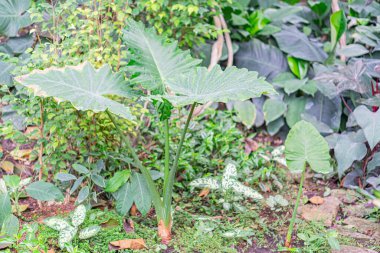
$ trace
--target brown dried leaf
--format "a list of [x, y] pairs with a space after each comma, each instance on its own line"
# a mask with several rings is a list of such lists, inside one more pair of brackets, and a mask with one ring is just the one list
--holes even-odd
[[199, 194], [198, 196], [201, 197], [205, 197], [210, 193], [210, 189], [208, 188], [203, 188]]
[[8, 173], [6, 174], [13, 174], [14, 170], [14, 164], [12, 162], [8, 161], [4, 161], [0, 163], [0, 167], [6, 172]]
[[310, 198], [309, 201], [313, 204], [320, 205], [324, 203], [324, 199], [322, 197], [318, 196], [314, 196]]
[[133, 216], [137, 216], [137, 211], [138, 211], [136, 206], [137, 205], [133, 204], [130, 210], [130, 215]]
[[128, 220], [124, 220], [123, 223], [123, 227], [126, 233], [129, 233], [134, 232], [134, 225], [133, 220], [129, 219]]
[[116, 250], [128, 249], [132, 249], [134, 250], [147, 248], [144, 239], [140, 238], [138, 239], [126, 239], [117, 241], [109, 242], [110, 246], [109, 248]]
[[246, 154], [250, 154], [251, 152], [255, 152], [259, 147], [258, 143], [255, 140], [247, 138], [245, 140], [245, 152]]

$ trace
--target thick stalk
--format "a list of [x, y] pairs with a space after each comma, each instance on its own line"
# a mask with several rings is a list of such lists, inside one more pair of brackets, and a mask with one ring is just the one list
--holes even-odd
[[190, 110], [188, 117], [186, 121], [185, 126], [182, 132], [180, 141], [177, 149], [175, 158], [174, 163], [170, 171], [170, 173], [166, 187], [164, 198], [165, 219], [164, 222], [167, 227], [171, 224], [171, 203], [173, 190], [174, 180], [175, 182], [175, 177], [178, 166], [179, 159], [181, 152], [183, 144], [189, 125], [191, 119], [196, 105], [196, 103], [193, 103]]
[[165, 154], [164, 173], [164, 181], [163, 196], [166, 196], [167, 186], [170, 174], [169, 162], [170, 158], [169, 141], [169, 120], [165, 118], [164, 122], [165, 148]]
[[130, 154], [131, 154], [135, 164], [139, 169], [143, 175], [147, 183], [149, 191], [152, 197], [152, 201], [155, 207], [158, 221], [160, 221], [164, 216], [163, 207], [160, 195], [156, 188], [151, 176], [150, 172], [143, 166], [136, 153], [128, 137], [123, 133], [116, 121], [113, 115], [107, 110], [106, 112], [116, 129], [119, 133]]
[[302, 173], [301, 180], [299, 187], [298, 193], [295, 205], [292, 216], [289, 226], [288, 231], [286, 238], [285, 247], [291, 248], [291, 240], [294, 226], [296, 218], [298, 208], [301, 196], [302, 195], [303, 185], [305, 177], [306, 168], [304, 168]]

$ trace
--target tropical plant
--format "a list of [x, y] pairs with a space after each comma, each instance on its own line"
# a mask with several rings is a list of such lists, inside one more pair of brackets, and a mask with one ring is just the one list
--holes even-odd
[[49, 227], [59, 232], [58, 243], [61, 249], [66, 248], [71, 242], [78, 233], [78, 238], [82, 240], [90, 238], [96, 235], [101, 229], [101, 227], [96, 225], [90, 226], [79, 230], [80, 225], [83, 224], [86, 217], [86, 213], [87, 211], [85, 205], [78, 205], [71, 215], [71, 224], [64, 219], [56, 217], [51, 217], [44, 220], [44, 224]]
[[2, 190], [3, 195], [4, 194], [8, 194], [9, 197], [13, 204], [15, 211], [19, 217], [21, 214], [21, 210], [19, 202], [19, 199], [26, 196], [25, 191], [25, 187], [31, 183], [32, 178], [26, 178], [21, 180], [19, 176], [15, 175], [5, 175], [1, 180], [0, 178], [0, 183], [4, 186]]
[[102, 189], [106, 187], [105, 179], [100, 174], [101, 171], [105, 169], [103, 164], [100, 159], [99, 162], [92, 169], [88, 169], [84, 166], [80, 164], [73, 164], [72, 167], [79, 175], [79, 177], [69, 173], [63, 173], [61, 172], [56, 174], [56, 179], [63, 183], [68, 182], [74, 181], [70, 189], [70, 194], [73, 194], [80, 186], [81, 188], [78, 193], [78, 196], [76, 202], [78, 205], [86, 201], [86, 203], [90, 203], [91, 200], [97, 202], [97, 193], [94, 188], [96, 186]]
[[291, 220], [290, 221], [288, 232], [286, 238], [285, 247], [290, 248], [291, 244], [293, 229], [302, 192], [304, 180], [305, 180], [306, 166], [308, 165], [314, 171], [318, 173], [324, 174], [332, 172], [332, 168], [330, 164], [330, 157], [328, 145], [327, 143], [317, 130], [312, 124], [305, 121], [298, 121], [291, 129], [285, 142], [285, 153], [287, 165], [291, 173], [301, 173], [301, 178], [297, 197]]
[[[220, 202], [223, 203], [223, 207], [228, 211], [234, 203], [229, 203], [228, 193], [233, 193], [238, 196], [242, 196], [246, 198], [251, 198], [257, 200], [263, 199], [263, 196], [253, 189], [243, 184], [237, 180], [237, 172], [236, 167], [232, 162], [226, 165], [221, 181], [217, 179], [212, 177], [204, 178], [199, 178], [191, 182], [190, 186], [198, 188], [207, 188], [212, 190], [216, 190], [222, 192], [224, 196], [224, 199], [220, 199]], [[237, 199], [232, 198], [233, 201], [237, 201]]]
[[[163, 106], [158, 106], [158, 112], [164, 124], [165, 148], [164, 184], [162, 197], [155, 185], [148, 169], [142, 164], [129, 139], [121, 129], [113, 114], [120, 116], [128, 120], [134, 119], [126, 106], [103, 95], [113, 95], [130, 97], [134, 94], [119, 73], [114, 74], [107, 65], [97, 70], [88, 63], [75, 67], [67, 67], [60, 69], [53, 68], [34, 72], [17, 78], [18, 82], [34, 91], [35, 95], [47, 97], [54, 97], [59, 101], [70, 101], [77, 110], [90, 110], [96, 112], [105, 111], [119, 132], [122, 139], [133, 159], [135, 165], [141, 172], [147, 184], [156, 211], [159, 229], [159, 234], [164, 243], [168, 243], [171, 237], [172, 211], [171, 207], [173, 188], [184, 139], [196, 105], [210, 102], [227, 102], [233, 100], [242, 100], [276, 92], [263, 78], [259, 78], [257, 73], [231, 67], [223, 71], [218, 65], [210, 71], [203, 67], [197, 67], [199, 61], [192, 59], [188, 52], [177, 49], [175, 43], [167, 43], [164, 38], [157, 36], [153, 29], [146, 29], [143, 24], [130, 20], [124, 34], [124, 41], [133, 53], [132, 60], [129, 64], [127, 71], [131, 76], [130, 84], [140, 84], [154, 95], [150, 98], [156, 100]], [[178, 106], [191, 105], [190, 112], [182, 133], [174, 161], [170, 170], [169, 129], [169, 121], [171, 104]]]
[[12, 214], [12, 210], [11, 199], [4, 181], [2, 178], [0, 181], [0, 239], [0, 249], [8, 247], [14, 243], [14, 235], [18, 233], [19, 227], [19, 221], [17, 217]]

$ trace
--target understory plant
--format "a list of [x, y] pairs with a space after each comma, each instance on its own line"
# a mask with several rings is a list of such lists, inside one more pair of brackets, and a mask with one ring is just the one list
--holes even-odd
[[21, 215], [21, 211], [20, 207], [19, 200], [21, 197], [26, 197], [25, 188], [31, 182], [32, 178], [28, 178], [22, 179], [19, 176], [15, 175], [7, 175], [0, 179], [0, 183], [3, 187], [2, 186], [0, 190], [2, 194], [8, 194], [11, 201], [12, 201], [14, 209], [18, 216], [20, 216]]
[[254, 199], [259, 200], [264, 197], [256, 191], [249, 187], [243, 184], [237, 180], [237, 172], [236, 167], [233, 163], [228, 163], [225, 169], [221, 180], [214, 178], [209, 177], [207, 178], [200, 178], [195, 180], [190, 183], [190, 186], [201, 188], [207, 188], [211, 190], [216, 190], [221, 191], [226, 198], [221, 199], [223, 203], [223, 207], [227, 210], [231, 209], [231, 204], [228, 197], [229, 193], [233, 193], [234, 195], [241, 196]]
[[330, 157], [328, 144], [318, 131], [312, 124], [302, 120], [295, 124], [290, 131], [285, 142], [285, 153], [287, 165], [291, 173], [301, 173], [301, 178], [296, 201], [286, 238], [285, 247], [290, 248], [291, 244], [293, 229], [295, 222], [298, 208], [302, 193], [307, 164], [310, 168], [310, 169], [318, 173], [325, 174], [332, 172], [332, 168], [330, 164]]
[[[77, 234], [80, 226], [84, 221], [86, 217], [86, 213], [87, 211], [85, 205], [78, 205], [71, 215], [71, 224], [64, 219], [55, 217], [48, 218], [44, 220], [44, 224], [49, 227], [59, 232], [58, 243], [61, 249], [64, 249], [68, 244], [69, 246], [71, 242]], [[78, 238], [82, 240], [90, 238], [96, 235], [101, 229], [101, 227], [97, 225], [93, 225], [82, 229], [79, 231]]]
[[[276, 93], [271, 85], [257, 75], [259, 73], [233, 67], [229, 67], [224, 70], [218, 65], [209, 71], [204, 67], [198, 67], [200, 61], [193, 59], [188, 52], [179, 50], [176, 42], [170, 42], [165, 38], [158, 36], [153, 29], [148, 29], [141, 23], [130, 20], [124, 32], [124, 42], [132, 54], [125, 73], [130, 77], [128, 81], [124, 80], [123, 73], [113, 73], [110, 67], [105, 65], [96, 70], [90, 63], [84, 63], [76, 67], [52, 68], [41, 70], [36, 70], [29, 74], [15, 78], [19, 83], [33, 90], [36, 96], [53, 97], [58, 101], [70, 101], [76, 109], [84, 111], [105, 112], [114, 125], [133, 160], [134, 167], [140, 170], [145, 181], [154, 205], [158, 223], [158, 231], [163, 243], [168, 243], [171, 238], [172, 216], [172, 194], [183, 143], [196, 105], [211, 102], [243, 101], [249, 98]], [[164, 126], [164, 181], [162, 190], [156, 187], [149, 170], [141, 162], [128, 136], [122, 130], [114, 115], [120, 116], [128, 121], [133, 121], [134, 118], [130, 111], [130, 107], [111, 99], [113, 95], [131, 98], [136, 97], [136, 90], [141, 86], [152, 94], [146, 98], [154, 103], [160, 119]], [[174, 107], [182, 107], [190, 105], [190, 110], [184, 127], [182, 131], [177, 149], [173, 158], [169, 148], [170, 132], [169, 122], [171, 113]]]

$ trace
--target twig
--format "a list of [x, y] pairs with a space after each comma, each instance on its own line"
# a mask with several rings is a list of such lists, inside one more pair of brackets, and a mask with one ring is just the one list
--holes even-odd
[[353, 112], [351, 108], [349, 106], [347, 102], [344, 97], [345, 96], [341, 96], [341, 98], [344, 104], [347, 109], [347, 111], [348, 109], [351, 114]]

